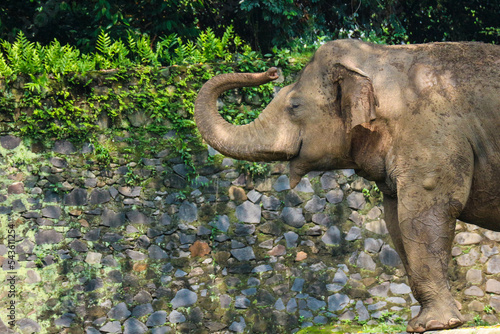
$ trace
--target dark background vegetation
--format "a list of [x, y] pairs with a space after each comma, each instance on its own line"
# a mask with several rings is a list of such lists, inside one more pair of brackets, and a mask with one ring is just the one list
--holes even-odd
[[234, 25], [235, 33], [251, 44], [254, 50], [269, 52], [274, 47], [288, 47], [298, 49], [304, 44], [313, 43], [323, 36], [329, 39], [350, 37], [367, 39], [388, 43], [416, 43], [438, 41], [471, 40], [500, 43], [500, 0], [440, 0], [436, 1], [422, 0], [355, 0], [349, 1], [329, 0], [130, 0], [3, 0], [0, 9], [0, 38], [12, 42], [21, 30], [29, 40], [46, 44], [56, 39], [62, 44], [74, 45], [84, 52], [91, 52], [102, 29], [113, 38], [127, 38], [129, 34], [148, 34], [153, 42], [162, 37], [174, 33], [183, 38], [194, 39], [202, 31], [209, 28], [220, 34], [230, 25]]

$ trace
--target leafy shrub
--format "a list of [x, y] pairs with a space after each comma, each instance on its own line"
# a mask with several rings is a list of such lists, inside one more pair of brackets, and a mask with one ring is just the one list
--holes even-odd
[[[149, 118], [145, 127], [160, 136], [174, 129], [177, 135], [171, 145], [180, 153], [186, 165], [193, 166], [192, 147], [201, 144], [192, 115], [196, 96], [203, 83], [216, 74], [235, 71], [252, 72], [263, 71], [274, 65], [287, 66], [289, 51], [276, 50], [277, 59], [266, 57], [254, 51], [235, 34], [231, 26], [219, 37], [209, 28], [194, 41], [186, 41], [174, 34], [153, 43], [149, 36], [130, 33], [125, 41], [113, 38], [102, 30], [97, 39], [94, 52], [85, 55], [74, 47], [53, 41], [46, 46], [29, 41], [21, 31], [13, 43], [0, 41], [0, 82], [1, 104], [6, 113], [16, 120], [20, 135], [30, 137], [38, 141], [58, 139], [68, 139], [79, 142], [90, 141], [95, 145], [94, 157], [97, 162], [105, 164], [115, 162], [104, 146], [97, 144], [98, 122], [112, 122], [115, 128], [127, 125], [127, 116], [140, 111]], [[228, 104], [222, 112], [224, 117], [236, 124], [246, 124], [258, 116], [260, 111], [256, 109], [242, 110], [240, 106]], [[259, 94], [263, 105], [269, 102], [273, 95], [273, 84], [267, 84], [259, 87], [242, 88], [242, 93], [250, 98]], [[260, 166], [251, 166], [247, 168], [253, 175], [261, 172]], [[299, 67], [298, 63], [294, 62], [289, 71]], [[135, 128], [134, 133], [141, 134], [141, 128]]]

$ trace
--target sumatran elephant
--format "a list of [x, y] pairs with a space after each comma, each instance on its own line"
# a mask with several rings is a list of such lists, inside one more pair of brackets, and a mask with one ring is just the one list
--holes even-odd
[[360, 175], [375, 182], [384, 194], [385, 220], [396, 249], [406, 269], [413, 294], [421, 305], [421, 312], [407, 324], [409, 333], [458, 327], [464, 322], [449, 288], [447, 272], [457, 219], [500, 232], [500, 46], [477, 43], [441, 43], [389, 46], [372, 44], [354, 40], [337, 40], [322, 45], [294, 83], [281, 89], [256, 120], [248, 125], [238, 126], [226, 122], [217, 111], [216, 102], [219, 95], [230, 89], [263, 84], [278, 78], [276, 67], [258, 74], [240, 73], [222, 74], [211, 79], [201, 88], [195, 104], [195, 119], [200, 132], [207, 143], [223, 154], [238, 159], [253, 161], [290, 161], [290, 181], [293, 188], [308, 171], [353, 168]]

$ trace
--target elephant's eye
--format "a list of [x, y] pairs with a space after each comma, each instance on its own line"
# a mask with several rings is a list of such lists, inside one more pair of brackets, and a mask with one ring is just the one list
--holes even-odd
[[298, 113], [298, 109], [300, 105], [297, 103], [291, 103], [288, 108], [288, 110], [289, 114], [294, 115]]

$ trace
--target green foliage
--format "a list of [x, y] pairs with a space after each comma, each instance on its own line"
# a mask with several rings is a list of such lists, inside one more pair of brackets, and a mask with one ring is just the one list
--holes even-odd
[[375, 184], [373, 184], [371, 188], [372, 189], [364, 188], [363, 187], [362, 192], [365, 198], [365, 199], [369, 200], [372, 198], [377, 199], [375, 198], [379, 198], [381, 193], [377, 185]]
[[473, 320], [468, 322], [468, 325], [473, 326], [488, 326], [489, 324], [489, 323], [481, 318], [481, 315], [478, 314], [474, 316]]
[[216, 59], [220, 59], [227, 62], [232, 62], [233, 54], [230, 50], [230, 46], [233, 46], [235, 50], [238, 50], [242, 43], [241, 39], [237, 36], [234, 35], [234, 30], [232, 26], [229, 26], [226, 30], [221, 38], [217, 38], [214, 32], [209, 28], [204, 32], [201, 33], [197, 39], [196, 44], [198, 51], [194, 53], [198, 55], [199, 59], [193, 59], [194, 61], [198, 60], [199, 62], [204, 63], [208, 61], [212, 61]]
[[[231, 63], [241, 56], [247, 59], [238, 70], [254, 72], [267, 69], [270, 65], [257, 54], [251, 51], [234, 32], [232, 27], [228, 27], [220, 38], [210, 28], [201, 33], [196, 42], [185, 42], [176, 35], [170, 35], [153, 45], [149, 36], [129, 34], [127, 41], [113, 39], [104, 31], [100, 31], [93, 54], [82, 54], [72, 46], [62, 45], [56, 40], [45, 46], [29, 41], [21, 31], [14, 42], [1, 41], [0, 74], [7, 84], [14, 82], [20, 74], [24, 79], [25, 94], [11, 102], [13, 111], [16, 103], [28, 111], [21, 115], [22, 134], [38, 138], [46, 137], [63, 138], [81, 138], [94, 130], [96, 121], [103, 111], [113, 118], [131, 110], [143, 110], [157, 123], [171, 121], [176, 130], [185, 129], [193, 130], [195, 126], [191, 116], [194, 108], [194, 101], [202, 80], [206, 80], [218, 72], [233, 71], [238, 65]], [[85, 101], [76, 103], [75, 98], [82, 90], [88, 90], [95, 76], [91, 71], [102, 70], [111, 71], [106, 80], [116, 82], [125, 81], [131, 78], [129, 69], [136, 67], [137, 84], [106, 93], [92, 91]], [[247, 89], [247, 95], [264, 94], [264, 104], [270, 101], [272, 94], [272, 85], [265, 85], [261, 87]], [[166, 82], [151, 82], [151, 70], [170, 65]], [[246, 115], [237, 115], [238, 124], [245, 124], [259, 115], [253, 111]], [[183, 66], [189, 64], [204, 64], [216, 61], [222, 61], [221, 65], [193, 67]], [[227, 110], [228, 117], [233, 117], [232, 111]], [[61, 84], [69, 88], [61, 90]], [[189, 152], [184, 149], [187, 158]]]
[[442, 0], [437, 2], [428, 0], [424, 1], [411, 0], [401, 10], [401, 15], [405, 17], [405, 25], [409, 36], [409, 40], [415, 42], [446, 41], [473, 40], [496, 43], [500, 43], [500, 36], [496, 33], [500, 29], [498, 17], [500, 10], [500, 1], [482, 1], [476, 0], [464, 1]]
[[253, 178], [254, 177], [259, 176], [263, 176], [267, 175], [270, 171], [270, 165], [267, 163], [250, 162], [246, 161], [242, 161], [238, 160], [236, 166], [236, 167], [239, 171], [249, 175]]
[[[139, 134], [144, 134], [143, 130], [165, 134], [170, 130], [176, 131], [175, 139], [170, 143], [181, 155], [190, 172], [188, 178], [193, 181], [196, 176], [194, 165], [193, 148], [201, 143], [193, 118], [194, 102], [202, 83], [216, 74], [235, 71], [244, 72], [264, 71], [272, 65], [288, 66], [288, 52], [275, 49], [276, 59], [262, 56], [243, 43], [230, 25], [219, 38], [210, 28], [200, 34], [196, 41], [186, 41], [174, 34], [153, 43], [151, 37], [130, 32], [126, 41], [112, 38], [110, 34], [103, 30], [98, 34], [94, 53], [84, 54], [72, 46], [64, 45], [55, 40], [45, 46], [32, 42], [20, 31], [14, 43], [0, 41], [0, 75], [5, 85], [0, 103], [6, 112], [17, 120], [21, 135], [40, 141], [59, 139], [69, 139], [77, 142], [92, 141], [95, 149], [92, 157], [99, 163], [106, 164], [113, 162], [109, 147], [95, 139], [99, 124], [112, 122], [117, 126], [131, 126], [127, 118], [138, 112], [145, 115], [148, 120], [145, 126], [134, 130]], [[243, 88], [240, 92], [259, 106], [246, 109], [239, 105], [228, 103], [221, 112], [223, 117], [236, 124], [246, 124], [258, 117], [261, 107], [270, 102], [274, 93], [274, 85], [271, 83], [257, 87]], [[240, 168], [252, 176], [267, 173], [267, 165], [249, 164]], [[296, 60], [290, 68], [295, 71], [302, 64]], [[133, 182], [134, 175], [125, 176], [125, 182]], [[125, 153], [141, 156], [141, 151]]]
[[[77, 139], [85, 137], [91, 132], [97, 128], [96, 121], [99, 114], [87, 110], [83, 104], [75, 102], [73, 94], [69, 91], [65, 89], [57, 90], [52, 90], [50, 99], [45, 99], [47, 94], [47, 86], [45, 86], [49, 81], [46, 75], [37, 76], [29, 75], [35, 81], [26, 84], [24, 94], [19, 104], [25, 111], [19, 116], [20, 127], [20, 131], [23, 136], [31, 137], [41, 141], [45, 138], [52, 138], [56, 139], [71, 138]], [[16, 110], [10, 110], [11, 113]]]
[[261, 111], [253, 109], [249, 109], [245, 107], [238, 108], [233, 105], [225, 105], [221, 111], [222, 116], [229, 122], [239, 125], [247, 124], [256, 118], [257, 118]]
[[8, 82], [16, 80], [18, 75], [23, 74], [28, 76], [31, 80], [25, 87], [32, 91], [42, 92], [44, 87], [48, 84], [49, 75], [60, 80], [62, 76], [72, 72], [84, 73], [94, 68], [94, 61], [85, 55], [81, 55], [79, 50], [71, 46], [67, 45], [62, 46], [57, 40], [52, 41], [48, 46], [42, 46], [38, 43], [30, 42], [22, 32], [19, 32], [15, 42], [11, 43], [5, 41], [1, 41], [0, 64], [0, 77], [3, 77]]
[[[258, 0], [249, 0], [240, 2], [240, 8], [242, 12], [247, 13], [246, 21], [259, 29], [257, 32], [258, 37], [266, 46], [287, 43], [292, 39], [300, 36], [302, 25], [301, 19], [304, 14], [293, 0], [266, 1]], [[269, 35], [269, 31], [274, 31], [275, 33]], [[263, 31], [267, 31], [267, 34], [263, 34]]]
[[175, 34], [162, 38], [156, 46], [156, 51], [150, 48], [151, 43], [148, 36], [143, 36], [139, 38], [129, 35], [129, 45], [131, 50], [135, 52], [143, 63], [148, 63], [152, 65], [156, 65], [160, 64], [166, 65], [197, 64], [218, 61], [232, 62], [243, 43], [239, 36], [234, 34], [234, 30], [232, 26], [228, 26], [225, 30], [222, 37], [217, 37], [210, 27], [205, 31], [201, 32], [195, 41], [189, 40], [186, 42]]
[[15, 43], [11, 44], [7, 42], [2, 42], [2, 46], [5, 51], [8, 60], [12, 67], [13, 72], [18, 73], [34, 74], [42, 72], [41, 60], [37, 51], [41, 47], [32, 42], [28, 41], [23, 33], [19, 32]]
[[363, 325], [363, 331], [366, 333], [401, 333], [406, 331], [406, 325], [399, 324], [397, 325], [391, 325], [387, 323], [383, 322], [375, 326]]
[[[500, 43], [498, 14], [500, 10], [500, 1], [460, 0], [419, 1], [373, 0], [358, 1], [324, 0], [303, 1], [289, 0], [193, 0], [146, 0], [130, 1], [108, 0], [81, 1], [49, 0], [31, 0], [27, 1], [8, 1], [0, 7], [0, 38], [13, 42], [20, 30], [33, 41], [46, 44], [55, 39], [64, 44], [76, 45], [81, 51], [89, 52], [103, 32], [115, 39], [126, 41], [130, 33], [138, 39], [145, 35], [150, 36], [151, 44], [174, 36], [183, 40], [182, 46], [177, 44], [179, 54], [187, 52], [197, 44], [200, 37], [205, 39], [209, 27], [216, 35], [222, 35], [227, 26], [233, 25], [236, 33], [251, 44], [253, 49], [270, 53], [274, 46], [302, 52], [317, 41], [319, 36], [330, 39], [345, 38], [360, 38], [380, 43], [408, 43], [439, 41], [475, 40], [496, 43]], [[198, 56], [203, 58], [208, 55], [201, 52]], [[146, 58], [149, 50], [144, 48]]]
[[376, 325], [368, 325], [358, 326], [354, 325], [345, 322], [341, 325], [328, 325], [307, 327], [296, 333], [301, 334], [322, 334], [333, 333], [337, 334], [350, 333], [399, 333], [405, 332], [406, 329], [406, 325], [391, 325], [383, 322]]
[[101, 163], [105, 165], [109, 165], [110, 164], [112, 160], [110, 154], [109, 149], [102, 144], [98, 141], [94, 140], [90, 140], [94, 147], [94, 150], [93, 154], [97, 162]]
[[126, 184], [130, 186], [132, 186], [137, 185], [140, 179], [140, 178], [134, 171], [129, 168], [128, 172], [125, 174], [124, 179]]
[[[176, 36], [174, 35], [168, 36], [172, 39], [167, 38], [159, 43], [159, 50], [158, 49], [156, 53], [151, 47], [151, 38], [147, 35], [135, 36], [129, 32], [128, 39], [128, 45], [130, 52], [136, 55], [135, 61], [140, 63], [154, 66], [158, 66], [160, 64], [158, 59], [160, 53], [158, 51], [163, 51], [162, 47], [167, 46], [167, 51], [170, 44], [171, 44], [171, 40]], [[127, 49], [126, 54], [130, 53]]]
[[203, 10], [205, 6], [203, 1], [199, 0], [192, 1], [180, 0], [146, 0], [130, 1], [108, 0], [80, 1], [50, 0], [32, 0], [28, 1], [7, 1], [0, 7], [0, 38], [13, 41], [19, 31], [23, 31], [26, 35], [43, 44], [47, 44], [52, 40], [56, 39], [65, 44], [77, 45], [82, 51], [89, 52], [103, 30], [115, 38], [125, 40], [130, 30], [139, 35], [147, 34], [155, 38], [175, 33], [184, 38], [192, 38], [197, 36], [199, 32], [197, 28], [198, 21], [197, 17], [207, 16], [211, 14]]
[[132, 65], [132, 62], [126, 57], [129, 53], [129, 50], [121, 40], [112, 41], [109, 35], [102, 30], [99, 36], [98, 36], [96, 44], [96, 48], [97, 52], [95, 54], [96, 69], [105, 69], [120, 68]]
[[497, 39], [500, 39], [500, 27], [488, 27], [481, 31], [479, 32], [487, 36], [490, 36]]
[[[217, 37], [210, 28], [200, 34], [196, 41], [186, 41], [174, 34], [161, 38], [159, 42], [154, 44], [148, 35], [138, 35], [130, 32], [125, 43], [120, 39], [114, 39], [102, 29], [98, 36], [95, 47], [95, 52], [90, 54], [83, 54], [77, 49], [69, 45], [62, 45], [55, 39], [47, 46], [42, 46], [38, 43], [30, 42], [21, 30], [18, 34], [16, 40], [12, 43], [1, 40], [0, 66], [0, 75], [10, 80], [16, 80], [14, 75], [21, 74], [29, 75], [50, 74], [60, 79], [60, 76], [72, 72], [82, 74], [92, 70], [124, 69], [140, 66], [150, 66], [154, 67], [193, 64], [202, 64], [215, 61], [234, 62], [241, 53], [244, 57], [249, 55], [249, 50], [238, 36], [234, 34], [234, 29], [229, 25], [221, 37]], [[250, 57], [258, 57], [258, 54], [250, 54]]]
[[[498, 14], [500, 10], [500, 1], [463, 1], [451, 0], [429, 1], [412, 0], [403, 2], [394, 0], [338, 1], [323, 0], [307, 1], [275, 0], [215, 1], [211, 2], [215, 9], [218, 24], [233, 24], [237, 33], [250, 43], [254, 49], [270, 52], [275, 46], [301, 52], [317, 42], [319, 36], [327, 39], [348, 38], [358, 38], [379, 43], [387, 43], [391, 44], [442, 41], [475, 40], [487, 42], [500, 43], [500, 38], [497, 31], [499, 27]], [[214, 23], [201, 20], [202, 27], [214, 27]]]
[[485, 305], [483, 309], [484, 312], [488, 314], [493, 314], [494, 312], [493, 308], [491, 308], [493, 307], [489, 305]]
[[3, 77], [8, 78], [12, 80], [13, 78], [15, 81], [15, 77], [13, 77], [14, 71], [7, 63], [5, 58], [1, 52], [0, 55], [0, 75]]

